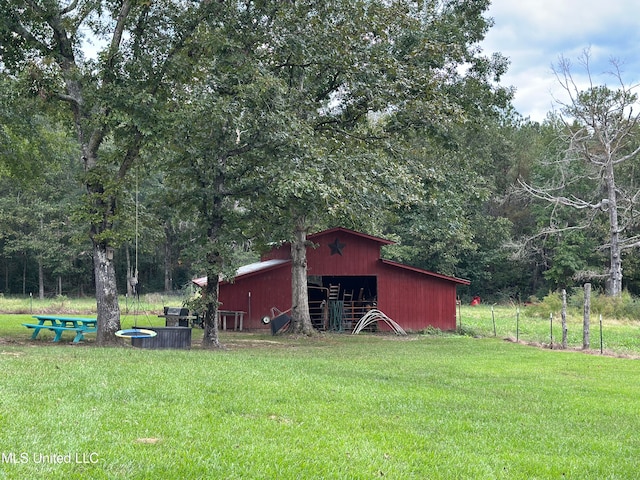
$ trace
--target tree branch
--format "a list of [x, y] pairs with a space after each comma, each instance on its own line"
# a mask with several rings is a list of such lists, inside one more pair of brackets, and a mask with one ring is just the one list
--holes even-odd
[[76, 98], [70, 95], [60, 92], [55, 92], [54, 94], [59, 100], [67, 102], [78, 108], [80, 108], [80, 106], [81, 102]]
[[72, 2], [66, 7], [61, 10], [60, 13], [61, 16], [69, 13], [77, 8], [79, 1], [80, 0], [72, 0]]
[[49, 46], [36, 37], [16, 18], [12, 17], [10, 20], [9, 27], [11, 31], [23, 39], [28, 43], [32, 45], [39, 51], [45, 55], [49, 50]]
[[568, 198], [563, 196], [553, 195], [543, 189], [535, 188], [519, 179], [518, 182], [524, 189], [529, 194], [538, 199], [553, 203], [559, 204], [577, 209], [587, 209], [598, 210], [596, 209], [607, 210], [609, 202], [608, 199], [603, 199], [597, 203], [592, 203], [573, 196], [573, 198]]
[[115, 57], [115, 54], [119, 51], [126, 23], [127, 18], [130, 12], [132, 4], [132, 0], [124, 0], [118, 14], [116, 21], [116, 26], [109, 47], [109, 65]]
[[618, 164], [631, 159], [635, 157], [639, 154], [640, 154], [640, 147], [638, 147], [632, 152], [612, 162], [615, 164]]

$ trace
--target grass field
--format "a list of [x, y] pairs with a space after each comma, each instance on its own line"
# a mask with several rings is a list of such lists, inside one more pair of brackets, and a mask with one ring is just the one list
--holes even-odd
[[[91, 297], [71, 298], [64, 296], [58, 296], [41, 300], [35, 297], [17, 296], [6, 297], [0, 294], [0, 313], [25, 314], [46, 313], [85, 314], [96, 314], [96, 299]], [[177, 294], [173, 295], [153, 293], [153, 294], [143, 295], [136, 299], [132, 299], [125, 296], [119, 296], [119, 302], [121, 311], [124, 315], [136, 313], [162, 313], [164, 306], [181, 306], [184, 296]]]
[[[640, 468], [639, 360], [539, 348], [502, 340], [511, 336], [508, 309], [497, 323], [498, 337], [493, 336], [490, 307], [462, 310], [463, 331], [489, 332], [486, 338], [449, 334], [396, 336], [386, 335], [319, 335], [310, 339], [247, 333], [221, 332], [225, 350], [156, 351], [130, 348], [96, 348], [91, 337], [82, 345], [52, 344], [49, 337], [32, 342], [22, 324], [30, 315], [0, 315], [0, 478], [154, 479], [159, 478], [207, 479], [338, 478], [492, 479], [636, 479]], [[632, 322], [619, 324], [628, 336], [636, 335]], [[533, 336], [541, 326], [529, 327]]]

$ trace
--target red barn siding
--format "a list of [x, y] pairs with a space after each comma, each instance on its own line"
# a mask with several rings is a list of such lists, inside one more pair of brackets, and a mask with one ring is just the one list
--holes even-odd
[[416, 272], [395, 267], [387, 266], [379, 277], [378, 286], [378, 304], [380, 309], [397, 322], [406, 330], [420, 330], [430, 326], [444, 330], [453, 330], [456, 326], [455, 308], [456, 294], [455, 283], [448, 282], [437, 278], [427, 278]]
[[[307, 256], [309, 268], [308, 275], [329, 275], [333, 276], [348, 275], [369, 275], [376, 270], [380, 255], [380, 246], [391, 242], [380, 239], [371, 241], [371, 237], [363, 237], [355, 235], [349, 235], [342, 231], [332, 231], [310, 236], [310, 239], [318, 246], [308, 249]], [[335, 244], [336, 242], [342, 245], [342, 254], [332, 254], [330, 244]]]
[[234, 283], [223, 283], [220, 287], [220, 299], [222, 303], [221, 310], [245, 311], [243, 328], [249, 329], [268, 328], [262, 324], [261, 319], [265, 316], [270, 316], [272, 306], [282, 310], [288, 310], [291, 305], [291, 263], [286, 263], [272, 269], [254, 274], [237, 278]]

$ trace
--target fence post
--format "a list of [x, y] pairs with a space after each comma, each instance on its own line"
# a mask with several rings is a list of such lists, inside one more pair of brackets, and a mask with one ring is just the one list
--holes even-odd
[[553, 313], [550, 313], [550, 348], [553, 349]]
[[498, 336], [497, 335], [496, 330], [495, 316], [494, 311], [494, 306], [493, 304], [491, 308], [493, 327], [494, 337]]
[[591, 283], [585, 283], [584, 288], [584, 304], [583, 327], [583, 349], [590, 349], [590, 331], [589, 333], [590, 325], [590, 316], [591, 294]]
[[519, 318], [520, 312], [519, 307], [517, 307], [516, 316], [516, 340], [518, 343], [519, 339]]
[[562, 308], [561, 312], [562, 332], [562, 350], [567, 348], [567, 299], [566, 291], [564, 288], [562, 291]]
[[603, 337], [602, 318], [602, 314], [600, 314], [599, 317], [600, 336], [600, 350], [601, 356], [603, 353]]

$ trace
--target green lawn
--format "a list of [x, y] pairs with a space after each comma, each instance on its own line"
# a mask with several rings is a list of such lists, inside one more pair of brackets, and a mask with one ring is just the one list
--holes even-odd
[[536, 348], [492, 338], [451, 335], [413, 335], [407, 338], [371, 335], [320, 335], [309, 340], [244, 333], [221, 333], [225, 350], [155, 351], [130, 348], [97, 348], [90, 339], [82, 345], [28, 340], [29, 333], [19, 324], [30, 316], [0, 316], [0, 430], [0, 478], [154, 479], [159, 478], [298, 479], [302, 478], [529, 479], [636, 479], [640, 466], [639, 364], [637, 360]]

